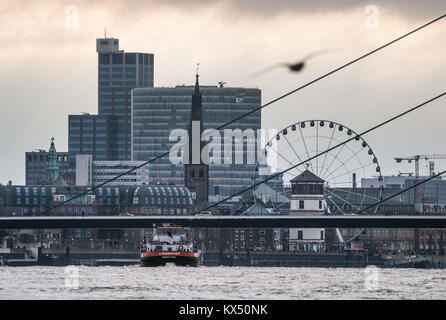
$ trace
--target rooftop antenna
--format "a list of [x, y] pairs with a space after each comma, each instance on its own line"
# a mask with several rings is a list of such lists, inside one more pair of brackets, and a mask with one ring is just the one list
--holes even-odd
[[104, 37], [107, 38], [106, 31], [106, 26], [104, 29]]
[[197, 63], [197, 68], [196, 66], [197, 71], [197, 75], [198, 75], [199, 69], [199, 63]]

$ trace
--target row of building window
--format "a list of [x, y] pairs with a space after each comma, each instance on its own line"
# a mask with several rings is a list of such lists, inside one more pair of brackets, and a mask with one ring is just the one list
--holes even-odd
[[177, 208], [178, 209], [172, 209], [163, 208], [165, 209], [159, 208], [144, 208], [141, 213], [144, 213], [148, 215], [162, 215], [162, 214], [166, 215], [170, 214], [171, 215], [182, 215], [180, 214], [186, 215], [192, 213], [192, 209], [189, 209], [189, 210], [185, 208], [181, 209]]
[[[303, 200], [299, 200], [299, 209], [305, 209], [305, 201]], [[319, 200], [318, 203], [318, 208], [321, 209], [323, 208], [323, 204], [321, 200]]]
[[[380, 230], [372, 229], [368, 229], [364, 231], [364, 235], [367, 235], [369, 238], [372, 234], [374, 238], [375, 237], [379, 237], [383, 238], [388, 237], [391, 235], [393, 237], [406, 238], [410, 238], [414, 236], [414, 232], [411, 230], [398, 230], [398, 231], [394, 229], [390, 231], [388, 230]], [[350, 229], [349, 233], [351, 236], [355, 235], [361, 231], [360, 229]], [[348, 233], [347, 229], [343, 229], [342, 233], [344, 237], [346, 237]]]
[[[138, 63], [142, 66], [142, 65], [153, 66], [153, 54], [135, 53], [116, 53], [112, 54], [99, 54], [99, 64], [102, 65], [106, 64], [110, 64], [110, 57], [112, 57], [112, 64], [122, 64], [124, 60], [124, 54], [125, 56], [125, 64], [135, 64], [138, 56]], [[104, 68], [101, 68], [102, 73]]]
[[[246, 231], [243, 229], [235, 228], [234, 230], [237, 235], [240, 231], [240, 233], [244, 233]], [[259, 235], [265, 235], [265, 230], [259, 230]], [[251, 238], [253, 234], [253, 231], [251, 231], [249, 232], [250, 236]]]
[[[28, 155], [27, 160], [30, 162], [46, 162], [47, 160], [47, 156], [45, 155]], [[60, 162], [68, 162], [68, 156], [66, 155], [57, 155], [57, 161]]]
[[86, 213], [87, 215], [91, 215], [93, 212], [93, 208], [91, 207], [80, 208], [76, 207], [73, 208], [69, 206], [66, 207], [62, 206], [60, 208], [60, 212], [62, 213], [66, 213], [70, 214], [72, 213], [77, 214]]
[[323, 186], [319, 185], [294, 185], [296, 184], [292, 185], [292, 194], [323, 194]]

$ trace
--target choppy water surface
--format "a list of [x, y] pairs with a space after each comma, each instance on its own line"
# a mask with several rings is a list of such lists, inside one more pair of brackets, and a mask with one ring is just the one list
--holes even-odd
[[0, 299], [446, 299], [446, 270], [398, 269], [291, 268], [227, 267], [178, 267], [167, 265], [166, 267], [142, 268], [138, 266], [116, 267], [92, 267], [80, 266], [70, 270], [63, 267], [0, 267]]

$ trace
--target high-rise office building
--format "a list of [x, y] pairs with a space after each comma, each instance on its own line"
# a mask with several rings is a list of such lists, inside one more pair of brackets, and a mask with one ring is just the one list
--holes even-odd
[[96, 41], [96, 50], [98, 54], [98, 115], [85, 114], [81, 115], [69, 115], [69, 165], [74, 170], [76, 163], [76, 154], [91, 154], [94, 160], [131, 160], [131, 90], [136, 87], [153, 87], [153, 54], [143, 53], [127, 53], [119, 49], [119, 40], [112, 38], [103, 38]]
[[[177, 86], [173, 88], [137, 88], [133, 90], [132, 103], [132, 160], [147, 161], [162, 153], [170, 150], [177, 141], [169, 141], [170, 132], [174, 129], [188, 130], [191, 112], [192, 96], [195, 86]], [[217, 128], [223, 124], [259, 107], [261, 103], [261, 90], [235, 87], [200, 86], [203, 109], [203, 124], [204, 130]], [[209, 195], [229, 195], [247, 186], [251, 186], [255, 172], [255, 164], [248, 164], [247, 157], [247, 143], [243, 142], [243, 163], [236, 164], [234, 160], [228, 164], [222, 160], [220, 164], [209, 164]], [[159, 180], [183, 185], [184, 169], [184, 164], [172, 164], [167, 155], [150, 165], [149, 174], [152, 182]], [[257, 129], [261, 129], [261, 114], [259, 110], [225, 128], [242, 130], [251, 129], [257, 133]], [[233, 156], [237, 153], [232, 145]], [[220, 130], [223, 143], [224, 132]]]
[[84, 115], [69, 115], [69, 146], [68, 150], [69, 156], [69, 166], [74, 169], [76, 165], [76, 154], [89, 154], [93, 155], [93, 160], [106, 160], [110, 158], [110, 131], [111, 121], [109, 116], [82, 114]]
[[111, 116], [110, 145], [110, 153], [107, 160], [131, 160], [131, 89], [139, 87], [153, 87], [154, 81], [154, 55], [147, 53], [129, 53], [119, 49], [119, 40], [112, 38], [97, 39], [96, 49], [98, 54], [98, 115], [104, 115]]

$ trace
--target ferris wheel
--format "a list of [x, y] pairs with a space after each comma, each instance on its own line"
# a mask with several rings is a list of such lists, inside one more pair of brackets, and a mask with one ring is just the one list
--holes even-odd
[[[275, 175], [288, 169], [293, 168], [253, 189], [254, 199], [260, 199], [278, 213], [289, 211], [291, 189], [289, 181], [307, 170], [324, 180], [324, 193], [327, 211], [327, 215], [355, 215], [365, 208], [382, 199], [382, 182], [381, 167], [373, 150], [365, 140], [353, 130], [334, 121], [322, 120], [307, 120], [290, 125], [277, 132], [266, 144], [262, 153], [265, 162], [257, 165], [252, 177], [255, 184], [270, 175]], [[365, 231], [365, 229], [359, 229], [344, 242], [352, 241]], [[377, 205], [360, 214], [375, 214], [380, 206]], [[320, 153], [350, 139], [353, 139], [332, 150], [316, 157]], [[367, 188], [360, 187], [365, 178], [369, 180]]]

